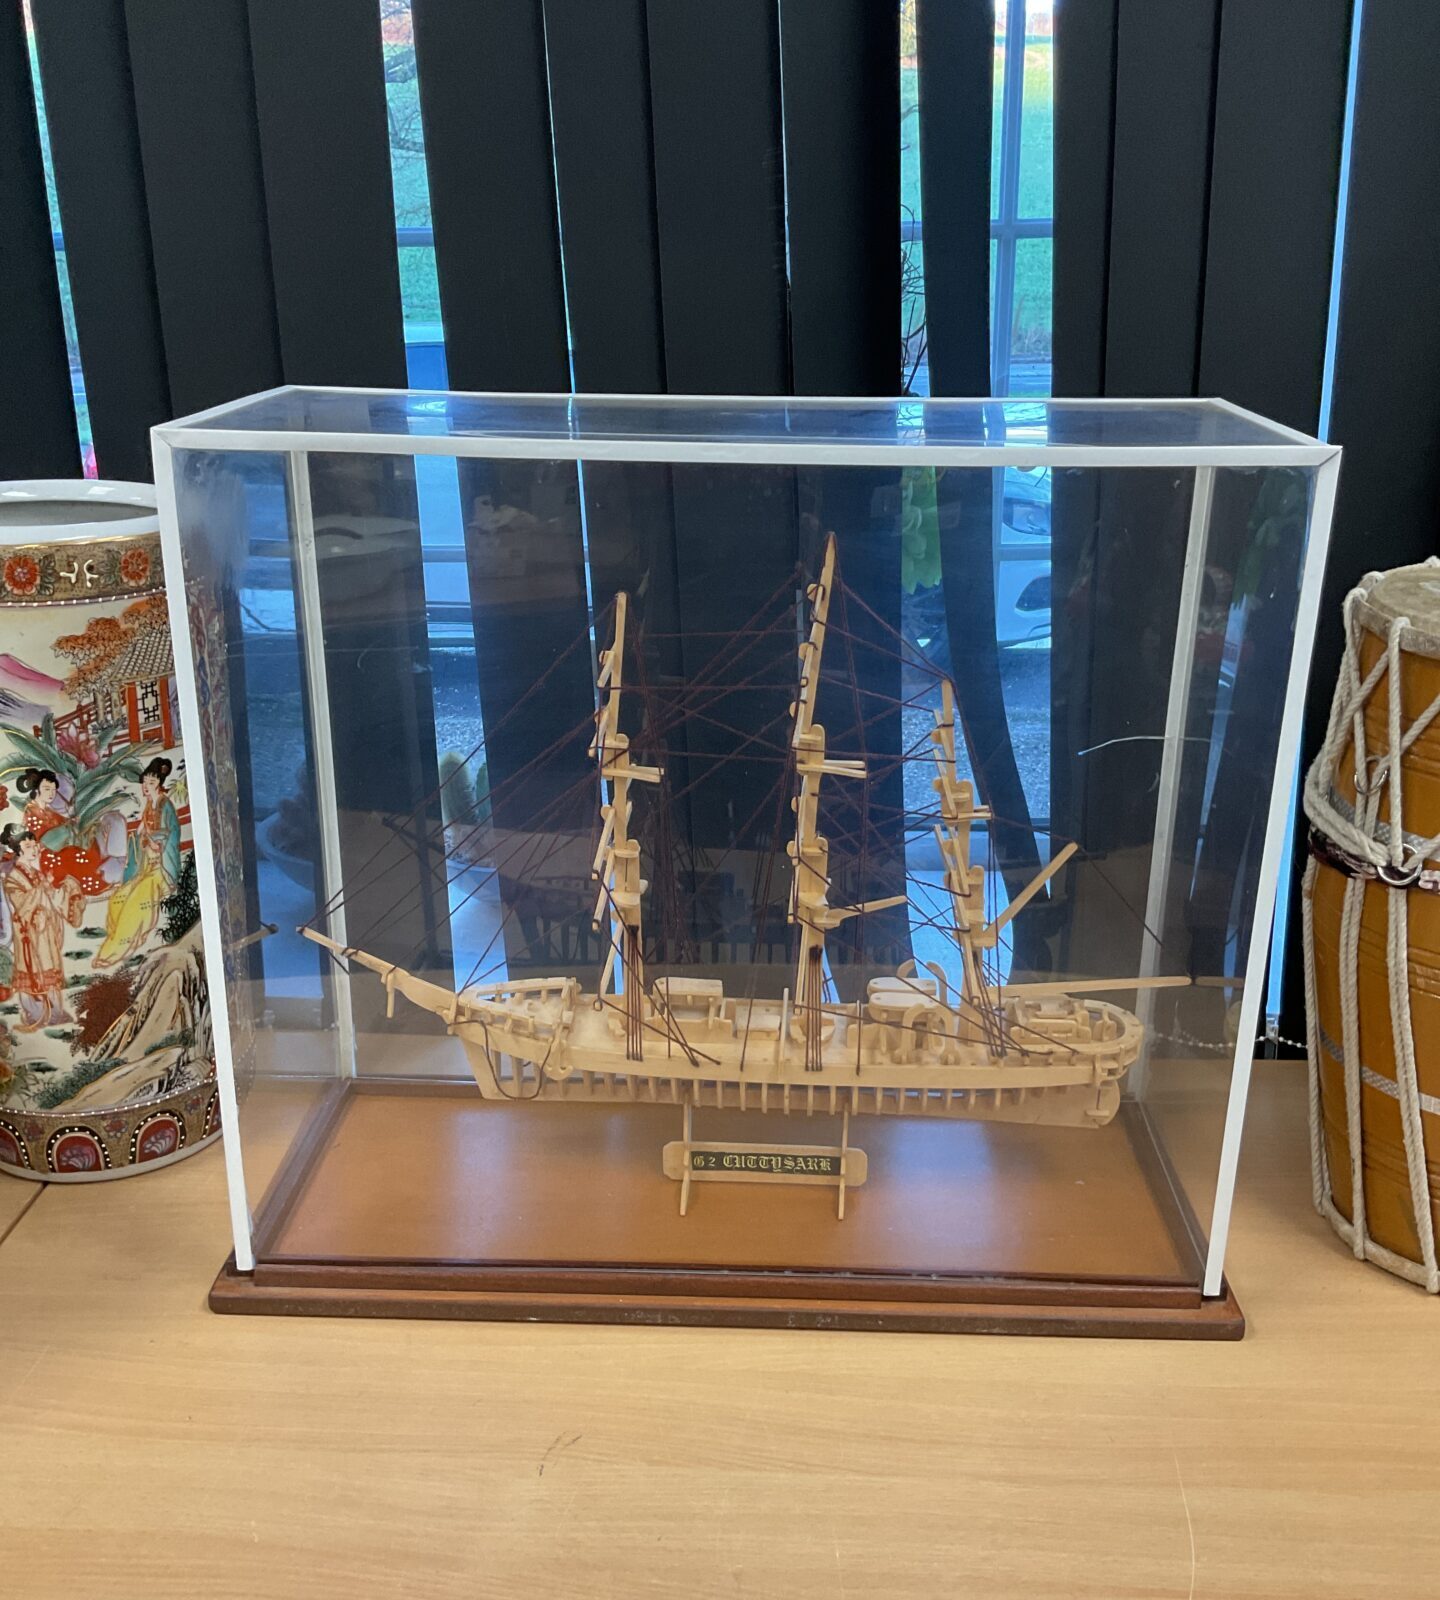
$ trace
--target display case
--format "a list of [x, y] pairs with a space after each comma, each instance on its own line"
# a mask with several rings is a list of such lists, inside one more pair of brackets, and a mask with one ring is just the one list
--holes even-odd
[[478, 395], [283, 388], [159, 428], [154, 437], [182, 716], [191, 762], [190, 796], [210, 971], [235, 1251], [211, 1292], [216, 1310], [1236, 1337], [1243, 1326], [1223, 1264], [1339, 451], [1221, 401], [835, 400]]

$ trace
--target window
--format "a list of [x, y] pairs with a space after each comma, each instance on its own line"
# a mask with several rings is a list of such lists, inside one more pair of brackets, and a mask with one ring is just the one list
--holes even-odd
[[87, 477], [96, 477], [96, 465], [67, 264], [33, 24], [29, 0], [23, 0], [24, 18], [46, 184], [48, 205], [61, 299], [72, 391], [75, 408], [83, 471]]
[[412, 387], [445, 389], [448, 385], [416, 60], [411, 17], [411, 0], [379, 0], [399, 266], [409, 381]]
[[999, 128], [992, 155], [992, 237], [995, 247], [992, 317], [992, 386], [995, 394], [1049, 394], [1051, 385], [1053, 197], [1053, 0], [997, 0], [996, 49], [996, 120]]

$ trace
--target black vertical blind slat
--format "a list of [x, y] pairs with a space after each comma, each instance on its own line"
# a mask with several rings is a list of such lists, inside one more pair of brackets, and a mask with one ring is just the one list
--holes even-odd
[[132, 94], [123, 0], [33, 0], [33, 12], [80, 352], [98, 469], [105, 476], [148, 481], [152, 474], [148, 429], [172, 416], [147, 221], [147, 203]]
[[[545, 33], [558, 200], [564, 244], [565, 289], [573, 346], [574, 386], [580, 392], [661, 394], [666, 388], [648, 67], [648, 41], [644, 0], [615, 0], [601, 7], [588, 0], [545, 0]], [[671, 470], [665, 464], [588, 462], [581, 473], [593, 607], [601, 614], [620, 590], [644, 599], [635, 616], [645, 647], [646, 669], [651, 681], [674, 680], [680, 671]]]
[[1226, 0], [1222, 14], [1205, 271], [1199, 393], [1219, 395], [1296, 428], [1311, 432], [1318, 426], [1330, 296], [1332, 253], [1345, 103], [1351, 0]]
[[[1342, 596], [1367, 572], [1425, 559], [1440, 549], [1440, 381], [1440, 141], [1440, 99], [1434, 88], [1434, 63], [1440, 56], [1440, 9], [1369, 4], [1361, 22], [1329, 436], [1345, 450], [1306, 713], [1303, 760], [1308, 765], [1322, 742], [1343, 645]], [[1299, 1037], [1304, 1003], [1298, 937], [1290, 939], [1281, 1032]]]
[[188, 0], [127, 0], [128, 40], [156, 285], [172, 407], [182, 415], [283, 382], [245, 0], [209, 0], [201, 7]]
[[862, 0], [780, 0], [790, 278], [791, 356], [794, 393], [825, 395], [891, 395], [901, 387], [900, 289], [901, 257], [896, 225], [900, 213], [898, 9]]
[[[545, 32], [556, 174], [575, 387], [579, 392], [662, 393], [667, 388], [651, 123], [647, 22], [644, 0], [545, 0]], [[600, 618], [622, 590], [631, 597], [633, 636], [625, 671], [631, 682], [675, 683], [683, 676], [672, 476], [667, 463], [589, 461], [580, 472], [593, 611]], [[662, 859], [666, 843], [691, 838], [683, 756], [686, 740], [683, 726], [666, 738], [670, 793], [665, 831], [656, 830], [644, 872], [655, 887], [648, 915], [653, 958], [680, 961], [689, 951], [666, 938], [665, 892], [674, 881], [674, 863]], [[642, 706], [634, 696], [624, 708], [624, 729], [633, 736], [642, 732]], [[596, 630], [600, 644], [608, 643], [608, 623]], [[653, 808], [642, 801], [641, 831]]]
[[[248, 0], [250, 47], [281, 369], [287, 383], [404, 388], [406, 373], [379, 9], [369, 0], [309, 0], [301, 7], [278, 0]], [[341, 552], [357, 536], [368, 548], [358, 571], [338, 553], [320, 562], [321, 601], [330, 653], [331, 716], [340, 759], [339, 802], [357, 813], [342, 842], [352, 853], [383, 807], [405, 816], [421, 796], [436, 796], [439, 782], [414, 460], [359, 455], [310, 460], [316, 536], [321, 551]], [[352, 929], [378, 924], [423, 952], [410, 958], [448, 980], [448, 912], [443, 893], [428, 893], [412, 916], [395, 917], [393, 881], [357, 888], [351, 900]], [[347, 633], [368, 646], [362, 657], [344, 647]], [[422, 861], [420, 883], [434, 888]]]
[[[1093, 397], [1105, 394], [1106, 320], [1112, 201], [1119, 0], [1066, 0], [1054, 19], [1054, 195], [1052, 389], [1059, 396]], [[1086, 693], [1097, 621], [1090, 578], [1098, 529], [1100, 491], [1096, 473], [1072, 471], [1051, 473], [1052, 635], [1050, 657], [1050, 812], [1056, 833], [1080, 837], [1088, 797], [1087, 770], [1071, 753], [1091, 746], [1092, 713]], [[1055, 889], [1072, 901], [1079, 889], [1067, 872]], [[1074, 971], [1074, 957], [1062, 949], [1059, 964]]]
[[[1310, 433], [1319, 427], [1349, 50], [1351, 0], [1225, 0], [1221, 17], [1198, 392], [1220, 395]], [[1198, 970], [1222, 970], [1236, 879], [1252, 882], [1258, 863], [1261, 818], [1232, 808], [1210, 819], [1196, 863], [1188, 913], [1191, 958]], [[1278, 686], [1284, 684], [1288, 630], [1274, 638], [1260, 634], [1235, 667], [1217, 787], [1225, 792], [1246, 762], [1273, 742]], [[1228, 524], [1242, 530], [1256, 513], [1257, 490], [1274, 524], [1284, 484], [1223, 473], [1220, 486]], [[1198, 828], [1204, 773], [1191, 773], [1182, 798], [1182, 837]], [[1257, 587], [1252, 606], [1277, 591], [1281, 607], [1293, 602], [1294, 572], [1284, 568]], [[1214, 696], [1213, 668], [1197, 676], [1197, 685]], [[1298, 483], [1289, 497], [1297, 520], [1305, 497]], [[1260, 575], [1282, 555], [1277, 548]]]
[[[820, 556], [817, 537], [837, 531], [843, 592], [834, 605], [819, 712], [830, 750], [863, 759], [870, 773], [864, 784], [838, 783], [825, 800], [835, 835], [845, 840], [830, 858], [836, 882], [831, 901], [853, 904], [907, 893], [905, 765], [895, 757], [907, 748], [904, 709], [906, 690], [900, 650], [902, 577], [901, 525], [904, 513], [904, 474], [900, 469], [799, 468], [799, 500], [807, 555], [813, 565]], [[826, 948], [832, 966], [894, 967], [912, 956], [908, 910], [902, 906], [857, 918], [836, 930]]]
[[[792, 386], [797, 395], [894, 395], [902, 385], [899, 123], [899, 10], [864, 0], [780, 0]], [[827, 732], [836, 749], [890, 751], [902, 748], [901, 671], [891, 632], [901, 627], [900, 471], [853, 469], [800, 475], [802, 503], [807, 479], [816, 484], [812, 509], [824, 532], [838, 527], [846, 537], [841, 554], [845, 586], [884, 621], [855, 605], [846, 611], [846, 630], [858, 638], [835, 645], [835, 664], [854, 671], [863, 700], [839, 690], [825, 709]], [[864, 792], [872, 804], [851, 814], [857, 795], [839, 795], [842, 820], [854, 824], [863, 837], [864, 876], [853, 881], [855, 899], [878, 899], [905, 891], [904, 768], [881, 765]], [[909, 958], [908, 923], [902, 908], [849, 923], [830, 943], [832, 963]]]
[[789, 346], [786, 311], [784, 183], [776, 0], [733, 0], [722, 8], [704, 0], [651, 0], [647, 8], [656, 185], [667, 371], [670, 392], [781, 394], [789, 388]]
[[1198, 367], [1208, 205], [1219, 0], [1165, 0], [1159, 5], [1122, 0], [1119, 15], [1106, 329], [1105, 394], [1156, 397], [1194, 394]]
[[[1055, 392], [1151, 396], [1216, 392], [1302, 429], [1317, 426], [1324, 361], [1351, 0], [1231, 0], [1143, 7], [1130, 0], [1069, 0], [1057, 22]], [[1071, 593], [1087, 568], [1096, 576], [1087, 605], [1057, 607], [1052, 655], [1053, 722], [1067, 730], [1052, 760], [1051, 789], [1056, 826], [1116, 849], [1147, 837], [1152, 820], [1138, 799], [1118, 806], [1114, 794], [1143, 795], [1153, 786], [1152, 762], [1142, 748], [1107, 750], [1083, 772], [1063, 752], [1104, 741], [1122, 708], [1149, 724], [1163, 717], [1165, 674], [1157, 669], [1146, 684], [1104, 613], [1099, 574], [1116, 569], [1152, 578], [1130, 584], [1124, 610], [1131, 631], [1163, 635], [1173, 624], [1173, 600], [1127, 547], [1139, 529], [1179, 542], [1191, 485], [1174, 474], [1133, 474], [1106, 488], [1086, 475], [1062, 474], [1055, 483], [1052, 522], [1055, 594]], [[1259, 838], [1239, 814], [1209, 830], [1175, 951], [1215, 968], [1235, 930], [1228, 884], [1253, 877]], [[1217, 537], [1269, 514], [1283, 486], [1228, 473], [1218, 483]], [[1275, 668], [1255, 660], [1231, 687], [1231, 723], [1269, 718]], [[1192, 718], [1216, 700], [1218, 663], [1206, 662], [1192, 685]], [[1182, 783], [1180, 836], [1192, 833], [1203, 773]]]
[[1433, 67], [1440, 54], [1440, 9], [1368, 6], [1362, 23], [1329, 437], [1345, 449], [1317, 646], [1317, 672], [1307, 713], [1307, 750], [1317, 749], [1328, 713], [1333, 668], [1341, 649], [1341, 599], [1365, 571], [1420, 560], [1435, 552], [1440, 511], [1440, 460], [1434, 445], [1440, 434], [1440, 225], [1440, 97], [1433, 92]]
[[990, 393], [989, 289], [994, 12], [992, 0], [950, 0], [927, 4], [917, 6], [917, 74], [920, 105], [920, 153], [927, 340], [932, 393], [952, 396]]
[[[790, 383], [778, 12], [776, 0], [739, 0], [720, 8], [701, 0], [650, 0], [647, 9], [657, 211], [667, 380], [672, 393], [784, 394]], [[749, 623], [771, 597], [794, 581], [799, 553], [795, 477], [790, 469], [682, 464], [672, 470], [677, 594], [683, 676], [693, 684], [711, 669], [718, 638]], [[773, 845], [775, 767], [761, 759], [720, 761], [735, 748], [734, 736], [693, 719], [688, 725], [691, 841], [702, 870], [694, 903], [719, 910], [735, 893], [751, 894], [750, 865]], [[789, 697], [770, 690], [726, 695], [708, 708], [716, 722], [775, 734]], [[783, 682], [793, 656], [782, 641], [768, 640], [747, 652], [742, 674], [772, 685]], [[777, 873], [763, 917], [768, 930], [784, 927], [782, 874]], [[744, 939], [742, 930], [722, 928], [699, 912], [698, 937]], [[704, 875], [705, 863], [724, 863], [715, 876]]]
[[451, 0], [414, 0], [412, 12], [439, 280], [450, 382], [458, 389], [563, 392], [570, 387], [546, 81], [544, 27], [540, 0], [511, 0], [501, 5], [457, 5]]
[[666, 390], [644, 0], [617, 0], [601, 7], [592, 0], [545, 0], [544, 11], [555, 163], [565, 250], [565, 287], [572, 335], [575, 388], [582, 392], [660, 393]]
[[0, 369], [0, 478], [73, 476], [81, 470], [61, 307], [23, 15], [16, 4], [0, 8], [0, 147], [6, 154], [0, 165]]
[[[545, 23], [540, 0], [463, 7], [448, 0], [415, 0], [412, 13], [449, 380], [458, 389], [563, 392], [571, 387], [545, 55]], [[589, 630], [577, 469], [572, 463], [497, 462], [460, 461], [458, 475], [465, 531], [486, 766], [495, 826], [506, 840], [581, 833], [595, 816], [584, 738], [571, 735], [594, 707], [589, 648], [575, 648]], [[560, 958], [550, 941], [554, 910], [534, 875], [516, 871], [504, 880], [506, 956], [511, 973], [540, 970]], [[496, 560], [504, 539], [513, 540], [507, 560]], [[543, 673], [546, 692], [525, 698]]]
[[[444, 860], [433, 691], [420, 544], [414, 459], [354, 454], [311, 454], [307, 463], [317, 546], [316, 578], [323, 621], [330, 735], [333, 740], [347, 936], [370, 951], [448, 987], [454, 977], [446, 878], [455, 868]], [[387, 1019], [386, 997], [367, 984], [353, 993], [362, 1069], [384, 1070], [385, 1049], [377, 1034], [441, 1032], [436, 1020], [409, 1006]]]
[[250, 35], [281, 358], [286, 382], [404, 388], [406, 375], [379, 12], [372, 0], [249, 0]]
[[[433, 676], [427, 614], [415, 458], [350, 453], [308, 456], [331, 731], [335, 747], [336, 799], [341, 815], [341, 884], [346, 885], [347, 928], [356, 942], [447, 986], [453, 977], [440, 796]], [[385, 1030], [383, 997], [365, 996], [362, 1035]], [[434, 1032], [432, 1021], [409, 1007], [389, 1031]], [[405, 865], [376, 874], [376, 851], [384, 867]]]
[[[1056, 330], [1056, 393], [1155, 397], [1193, 394], [1199, 376], [1220, 0], [1170, 0], [1147, 6], [1132, 0], [1078, 0], [1057, 17]], [[1153, 835], [1158, 746], [1141, 741], [1112, 742], [1128, 729], [1163, 727], [1169, 678], [1169, 652], [1136, 657], [1133, 640], [1173, 636], [1178, 591], [1168, 576], [1178, 568], [1152, 553], [1183, 546], [1193, 474], [1159, 472], [1054, 474], [1052, 509], [1053, 593], [1051, 801], [1055, 829], [1120, 862], [1138, 861]], [[1138, 958], [1139, 930], [1116, 918], [1115, 890], [1089, 862], [1069, 873], [1070, 918], [1076, 928], [1095, 927], [1111, 945], [1088, 953], [1121, 966]]]
[[1056, 15], [1054, 42], [1054, 196], [1052, 390], [1057, 396], [1092, 397], [1105, 393], [1105, 346], [1115, 101], [1115, 82], [1118, 0], [1066, 0]]

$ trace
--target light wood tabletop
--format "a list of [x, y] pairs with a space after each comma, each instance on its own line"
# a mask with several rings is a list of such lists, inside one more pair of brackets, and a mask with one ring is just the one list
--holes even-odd
[[11, 1179], [7, 1177], [0, 1179], [0, 1243], [25, 1213], [39, 1198], [44, 1186], [40, 1183], [27, 1180]]
[[45, 1597], [518, 1596], [1045, 1597], [1267, 1597], [1421, 1600], [1440, 1591], [1440, 1304], [1350, 1257], [1310, 1208], [1302, 1069], [1288, 1062], [1257, 1069], [1229, 1268], [1250, 1329], [1241, 1345], [732, 1330], [329, 1321], [212, 1316], [204, 1297], [228, 1246], [220, 1150], [131, 1182], [40, 1189], [0, 1179], [0, 1323], [5, 1347], [0, 1370], [0, 1592]]

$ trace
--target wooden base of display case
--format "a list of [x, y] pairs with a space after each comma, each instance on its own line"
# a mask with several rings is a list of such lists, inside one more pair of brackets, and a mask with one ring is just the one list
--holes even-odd
[[[663, 1106], [497, 1105], [458, 1085], [354, 1082], [330, 1090], [292, 1147], [256, 1217], [254, 1273], [223, 1267], [209, 1296], [214, 1311], [271, 1314], [1031, 1333], [1124, 1337], [1239, 1339], [1245, 1326], [1234, 1296], [1202, 1297], [1199, 1234], [1142, 1109], [1128, 1103], [1109, 1127], [1094, 1131], [879, 1116], [851, 1121], [850, 1143], [867, 1154], [869, 1182], [852, 1192], [839, 1221], [833, 1187], [712, 1183], [694, 1189], [684, 1217], [660, 1152], [680, 1131], [677, 1111]], [[840, 1119], [699, 1110], [694, 1132], [712, 1142], [833, 1143]]]

